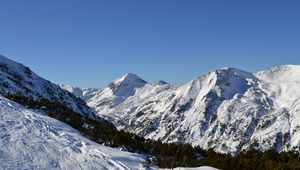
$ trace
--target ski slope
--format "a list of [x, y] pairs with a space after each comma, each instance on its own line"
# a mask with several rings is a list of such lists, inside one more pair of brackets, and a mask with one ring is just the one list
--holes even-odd
[[0, 96], [0, 165], [1, 169], [86, 169], [144, 169], [146, 162], [140, 155], [132, 153], [120, 151], [119, 150], [103, 146], [93, 142], [83, 137], [75, 130], [69, 126], [57, 120], [38, 114]]

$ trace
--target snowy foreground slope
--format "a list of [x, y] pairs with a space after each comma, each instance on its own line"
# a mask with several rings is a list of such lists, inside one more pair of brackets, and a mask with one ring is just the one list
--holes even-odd
[[83, 96], [89, 106], [93, 107], [99, 116], [103, 117], [115, 124], [117, 128], [132, 132], [151, 139], [160, 140], [167, 142], [190, 143], [194, 145], [199, 145], [204, 148], [214, 148], [215, 151], [236, 154], [242, 150], [252, 146], [262, 150], [273, 148], [279, 151], [282, 151], [294, 149], [299, 151], [300, 145], [300, 65], [283, 65], [268, 70], [255, 73], [246, 72], [235, 68], [225, 68], [211, 71], [203, 74], [184, 85], [180, 86], [174, 86], [161, 81], [153, 84], [148, 83], [132, 73], [123, 76], [110, 84], [107, 88], [85, 92], [89, 97]]
[[97, 144], [83, 137], [75, 130], [69, 126], [59, 121], [33, 112], [21, 106], [2, 97], [0, 97], [0, 165], [1, 169], [143, 169], [143, 165], [146, 164], [144, 159], [137, 154], [117, 150]]

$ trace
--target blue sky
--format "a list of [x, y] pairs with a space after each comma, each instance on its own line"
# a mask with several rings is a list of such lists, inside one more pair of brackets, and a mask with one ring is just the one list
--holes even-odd
[[37, 73], [43, 77], [57, 83], [71, 84], [84, 87], [103, 87], [116, 78], [128, 72], [133, 72], [149, 82], [164, 80], [174, 84], [183, 84], [204, 72], [213, 69], [223, 67], [236, 67], [248, 71], [262, 70], [279, 64], [300, 64], [300, 0], [292, 0], [206, 0], [107, 0], [103, 1], [99, 0], [25, 0], [2, 0], [0, 7], [0, 54], [22, 63], [30, 67]]

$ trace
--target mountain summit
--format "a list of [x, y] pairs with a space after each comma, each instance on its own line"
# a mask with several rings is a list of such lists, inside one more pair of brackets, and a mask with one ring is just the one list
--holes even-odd
[[136, 88], [139, 88], [144, 86], [144, 85], [148, 83], [135, 74], [131, 73], [128, 73], [126, 74], [120, 78], [109, 84], [109, 86], [108, 86], [112, 92], [113, 95], [120, 96], [124, 96], [124, 97], [128, 96], [132, 96], [134, 93]]
[[299, 82], [300, 72], [299, 65], [285, 65], [272, 68], [268, 70], [254, 73], [247, 72], [234, 68], [224, 68], [210, 71], [201, 75], [184, 85], [180, 86], [174, 86], [167, 84], [150, 84], [135, 75], [128, 74], [115, 81], [103, 90], [96, 93], [87, 101], [88, 105], [96, 109], [97, 114], [112, 122], [119, 128], [151, 139], [160, 140], [165, 142], [188, 143], [206, 148], [213, 148], [215, 151], [236, 154], [245, 149], [254, 146], [258, 149], [263, 150], [273, 148], [279, 151], [285, 151], [295, 149], [299, 151], [300, 147], [300, 89]]

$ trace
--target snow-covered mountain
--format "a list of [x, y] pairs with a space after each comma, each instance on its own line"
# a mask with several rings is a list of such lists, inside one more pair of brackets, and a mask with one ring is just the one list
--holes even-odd
[[81, 88], [69, 85], [65, 85], [61, 84], [59, 86], [63, 89], [64, 89], [70, 92], [76, 96], [80, 98], [86, 100], [88, 100], [95, 95], [93, 94], [99, 90], [100, 89], [90, 88]]
[[0, 98], [0, 165], [1, 169], [129, 169], [145, 169], [146, 164], [147, 164], [143, 157], [137, 154], [122, 151], [97, 144], [83, 137], [78, 131], [63, 123], [54, 119], [39, 114], [31, 111], [18, 104], [1, 97]]
[[165, 83], [148, 83], [132, 73], [127, 74], [113, 82], [106, 88], [93, 91], [92, 96], [85, 98], [88, 105], [94, 108], [99, 115], [114, 123], [118, 129], [123, 129], [151, 139], [160, 140], [167, 142], [190, 143], [194, 145], [199, 145], [204, 148], [214, 148], [216, 151], [236, 154], [242, 150], [252, 146], [262, 150], [274, 148], [279, 151], [295, 149], [299, 151], [300, 145], [300, 65], [283, 65], [268, 70], [255, 73], [246, 72], [235, 68], [225, 68], [211, 71], [203, 74], [193, 80], [182, 86], [175, 86]]
[[94, 118], [93, 110], [89, 108], [83, 100], [77, 97], [71, 93], [67, 91], [62, 89], [58, 86], [42, 78], [37, 75], [27, 67], [13, 61], [5, 57], [0, 55], [0, 94], [3, 95], [21, 95], [27, 97], [33, 98], [34, 100], [47, 99], [52, 102], [57, 102], [67, 106], [74, 111], [91, 118]]
[[[62, 85], [56, 85], [38, 76], [27, 67], [13, 61], [3, 56], [0, 56], [0, 141], [0, 165], [1, 169], [158, 169], [150, 164], [145, 160], [145, 156], [134, 153], [124, 152], [122, 147], [115, 149], [104, 146], [91, 141], [83, 136], [85, 133], [82, 134], [65, 123], [49, 117], [45, 113], [49, 104], [49, 112], [55, 112], [52, 107], [57, 107], [58, 114], [66, 114], [63, 120], [71, 120], [69, 110], [64, 107], [65, 106], [82, 115], [90, 118], [94, 118], [99, 121], [104, 120], [94, 112], [94, 110], [87, 106], [84, 100], [89, 100], [99, 93], [99, 89], [83, 89], [75, 87]], [[113, 105], [118, 105], [131, 96], [135, 95], [135, 89], [145, 86], [147, 83], [133, 74], [128, 74], [119, 80], [110, 84], [111, 93], [107, 93], [114, 96], [111, 100]], [[215, 169], [211, 167], [200, 167], [197, 169]], [[78, 116], [78, 120], [83, 121], [88, 119]], [[24, 104], [25, 106], [16, 103], [10, 100], [14, 100]], [[157, 84], [166, 84], [164, 81]], [[57, 106], [53, 103], [61, 103]], [[32, 107], [33, 110], [27, 109]], [[101, 122], [107, 125], [106, 122]], [[61, 113], [59, 109], [63, 110]], [[105, 89], [100, 91], [104, 92]]]

